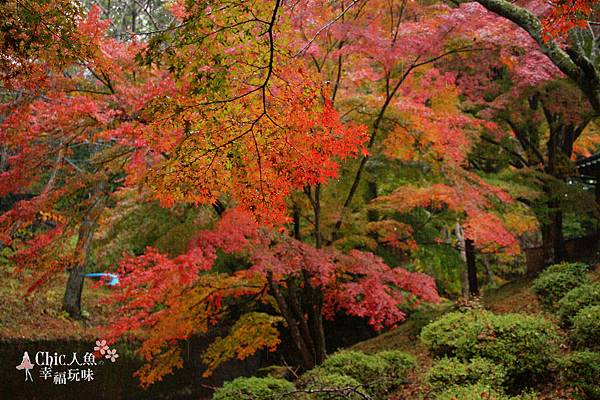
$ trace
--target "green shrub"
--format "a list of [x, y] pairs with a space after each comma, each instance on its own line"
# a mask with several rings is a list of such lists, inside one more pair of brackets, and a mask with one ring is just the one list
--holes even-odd
[[454, 386], [438, 394], [434, 400], [507, 400], [508, 397], [494, 389], [482, 384], [473, 384], [475, 385], [459, 386]]
[[339, 374], [346, 375], [355, 379], [359, 382], [369, 385], [379, 391], [378, 388], [386, 385], [384, 378], [389, 368], [389, 363], [381, 358], [357, 351], [340, 351], [329, 356], [322, 365], [316, 368], [317, 372], [328, 374]]
[[586, 395], [588, 399], [592, 399], [596, 400], [600, 399], [600, 353], [585, 351], [572, 353], [563, 358], [559, 363], [561, 372], [561, 376], [566, 385], [580, 389]]
[[405, 382], [407, 374], [416, 364], [416, 358], [399, 351], [383, 351], [373, 355], [366, 354], [358, 351], [341, 351], [329, 356], [323, 364], [304, 374], [301, 379], [301, 384], [307, 385], [311, 382], [322, 382], [325, 375], [343, 375], [351, 378], [362, 384], [367, 392], [376, 397], [388, 392]]
[[368, 393], [359, 381], [349, 376], [335, 373], [322, 373], [312, 375], [312, 379], [306, 381], [302, 388], [308, 394], [302, 398], [322, 400], [357, 400], [364, 399]]
[[600, 283], [592, 283], [577, 287], [568, 292], [558, 303], [559, 307], [558, 314], [560, 321], [563, 326], [571, 326], [574, 318], [580, 310], [588, 306], [595, 305], [600, 305]]
[[545, 307], [550, 309], [555, 308], [558, 301], [567, 293], [571, 290], [581, 285], [590, 282], [585, 272], [590, 268], [586, 264], [574, 263], [562, 263], [553, 265], [549, 267], [539, 275], [532, 285], [532, 290], [537, 296], [541, 304]]
[[281, 398], [282, 394], [295, 391], [295, 386], [287, 380], [270, 377], [256, 378], [258, 377], [241, 377], [231, 381], [225, 382], [223, 386], [215, 391], [212, 398], [214, 400], [273, 400]]
[[590, 265], [584, 263], [572, 262], [563, 262], [561, 263], [552, 265], [545, 269], [540, 275], [540, 276], [544, 273], [553, 273], [566, 272], [571, 273], [575, 275], [580, 275], [584, 276], [588, 272], [590, 271]]
[[517, 314], [496, 315], [487, 311], [475, 310], [464, 313], [450, 313], [435, 321], [424, 328], [421, 334], [421, 339], [428, 348], [432, 355], [440, 357], [445, 356], [468, 360], [477, 357], [485, 358], [503, 366], [506, 371], [508, 384], [517, 386], [526, 385], [543, 378], [547, 377], [548, 366], [554, 355], [557, 347], [558, 337], [555, 326], [542, 317]]
[[527, 394], [514, 397], [508, 396], [501, 392], [483, 384], [472, 384], [474, 385], [460, 386], [454, 386], [438, 394], [434, 399], [437, 400], [534, 400], [538, 397], [534, 394]]
[[472, 311], [468, 312], [455, 312], [447, 314], [427, 325], [423, 328], [420, 335], [421, 341], [425, 344], [432, 355], [437, 356], [454, 356], [458, 349], [462, 348], [466, 337], [474, 335], [473, 326], [479, 322], [481, 314], [488, 315], [487, 311]]
[[376, 353], [375, 356], [384, 360], [387, 361], [388, 365], [386, 375], [389, 381], [394, 385], [398, 385], [406, 382], [407, 374], [417, 365], [417, 361], [415, 357], [409, 354], [395, 350], [389, 350]]
[[571, 337], [574, 343], [579, 346], [600, 349], [600, 305], [595, 305], [582, 308], [573, 319], [573, 329], [571, 333]]
[[486, 385], [492, 388], [501, 388], [506, 378], [506, 372], [504, 368], [487, 359], [479, 358], [475, 358], [469, 361], [464, 361], [454, 358], [447, 358], [445, 357], [435, 362], [425, 376], [425, 381], [434, 391], [438, 391], [454, 385], [481, 384]]

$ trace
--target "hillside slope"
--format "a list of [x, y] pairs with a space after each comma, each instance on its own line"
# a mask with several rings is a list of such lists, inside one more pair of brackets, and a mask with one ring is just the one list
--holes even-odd
[[[547, 319], [557, 322], [555, 316], [544, 311], [531, 288], [534, 278], [524, 278], [508, 283], [498, 288], [485, 292], [481, 298], [464, 304], [448, 302], [424, 308], [411, 315], [407, 321], [394, 330], [352, 346], [352, 349], [359, 350], [369, 353], [375, 353], [382, 350], [401, 350], [416, 356], [418, 360], [418, 367], [409, 375], [409, 382], [391, 398], [397, 400], [412, 400], [427, 399], [428, 389], [422, 382], [422, 378], [432, 363], [432, 359], [418, 337], [424, 326], [448, 312], [471, 307], [482, 307], [497, 314], [512, 313], [520, 313], [534, 315], [542, 315]], [[573, 397], [561, 387], [551, 385], [540, 389], [540, 399], [545, 400], [573, 399]], [[596, 265], [589, 274], [591, 281], [600, 282], [600, 266]], [[566, 335], [565, 331], [560, 331], [561, 335]]]

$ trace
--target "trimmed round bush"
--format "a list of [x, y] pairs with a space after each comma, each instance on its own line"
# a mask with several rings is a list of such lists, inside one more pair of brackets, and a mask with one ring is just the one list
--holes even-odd
[[593, 283], [580, 286], [568, 292], [558, 303], [558, 314], [561, 324], [566, 327], [571, 326], [574, 318], [581, 309], [593, 305], [600, 305], [600, 283]]
[[371, 395], [377, 397], [389, 392], [405, 382], [408, 373], [416, 364], [416, 358], [401, 351], [391, 351], [383, 351], [373, 355], [357, 351], [340, 351], [329, 356], [321, 365], [306, 373], [301, 378], [301, 385], [307, 385], [311, 382], [319, 382], [324, 380], [320, 377], [327, 375], [343, 375], [351, 378], [363, 385], [365, 391]]
[[476, 336], [475, 326], [483, 315], [489, 320], [489, 311], [478, 311], [456, 312], [446, 314], [440, 318], [425, 326], [422, 330], [420, 335], [421, 341], [425, 344], [432, 355], [441, 357], [458, 355], [459, 351], [464, 345], [465, 338]]
[[417, 361], [415, 357], [409, 354], [395, 350], [389, 350], [376, 353], [375, 356], [388, 362], [388, 366], [386, 374], [391, 383], [395, 385], [399, 385], [406, 382], [408, 373], [417, 366]]
[[580, 310], [573, 319], [573, 329], [571, 333], [571, 337], [574, 343], [579, 346], [591, 348], [600, 349], [600, 305], [595, 305], [586, 307]]
[[342, 351], [329, 355], [322, 365], [314, 369], [318, 373], [347, 375], [368, 386], [369, 392], [374, 393], [384, 392], [390, 383], [386, 381], [386, 373], [390, 367], [388, 362], [384, 359], [357, 351]]
[[286, 380], [277, 378], [269, 377], [257, 378], [259, 377], [241, 377], [231, 381], [225, 382], [223, 386], [215, 391], [212, 398], [214, 400], [271, 400], [280, 399], [283, 394], [292, 392], [296, 390], [294, 384]]
[[540, 275], [546, 272], [551, 273], [566, 272], [571, 273], [577, 275], [585, 275], [585, 273], [589, 272], [591, 268], [589, 264], [582, 263], [576, 262], [564, 262], [552, 265], [545, 269]]
[[559, 364], [561, 372], [561, 376], [566, 385], [577, 388], [587, 395], [587, 399], [600, 400], [600, 353], [585, 351], [572, 353], [561, 359]]
[[518, 314], [508, 314], [496, 315], [488, 311], [475, 310], [464, 313], [457, 312], [448, 314], [428, 325], [422, 330], [421, 339], [434, 357], [456, 357], [462, 360], [468, 360], [478, 357], [487, 359], [504, 367], [507, 375], [507, 380], [510, 385], [523, 386], [547, 378], [548, 366], [556, 353], [558, 338], [555, 325], [541, 317]]
[[359, 400], [364, 399], [367, 392], [359, 381], [349, 376], [335, 373], [324, 373], [320, 374], [314, 374], [311, 379], [307, 381], [303, 388], [306, 392], [308, 398], [320, 400]]
[[488, 386], [480, 384], [473, 384], [475, 385], [459, 386], [454, 386], [438, 394], [434, 400], [507, 400], [509, 397]]
[[495, 389], [501, 388], [506, 378], [506, 372], [504, 368], [487, 359], [479, 358], [474, 358], [469, 361], [465, 361], [455, 358], [448, 358], [444, 357], [434, 363], [425, 376], [425, 382], [435, 391], [439, 391], [454, 385], [482, 384]]
[[533, 283], [532, 288], [538, 299], [543, 306], [549, 309], [556, 308], [558, 301], [567, 293], [571, 290], [581, 285], [588, 283], [589, 279], [586, 273], [590, 267], [585, 264], [577, 263], [563, 263], [553, 265], [544, 270]]
[[486, 385], [480, 384], [472, 384], [474, 385], [458, 386], [454, 386], [449, 388], [443, 392], [440, 393], [433, 399], [438, 400], [534, 400], [538, 397], [534, 394], [528, 394], [512, 397], [505, 394]]

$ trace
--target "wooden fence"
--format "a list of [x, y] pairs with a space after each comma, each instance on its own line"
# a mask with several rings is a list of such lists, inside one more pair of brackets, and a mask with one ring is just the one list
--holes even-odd
[[[594, 258], [598, 255], [600, 238], [599, 234], [595, 234], [589, 236], [567, 240], [565, 242], [566, 257], [567, 261], [585, 261]], [[536, 275], [543, 270], [546, 264], [544, 248], [542, 246], [538, 247], [530, 248], [525, 249], [527, 268], [527, 273], [530, 275]]]

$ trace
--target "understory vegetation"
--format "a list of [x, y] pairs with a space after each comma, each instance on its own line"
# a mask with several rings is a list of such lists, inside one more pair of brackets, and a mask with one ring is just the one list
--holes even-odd
[[[450, 400], [455, 399], [477, 400], [490, 399], [502, 400], [567, 399], [600, 399], [600, 381], [599, 322], [600, 298], [591, 297], [576, 306], [566, 301], [576, 293], [600, 282], [599, 271], [591, 271], [590, 265], [578, 263], [560, 263], [552, 266], [531, 283], [530, 291], [538, 297], [539, 307], [534, 313], [497, 313], [487, 310], [477, 301], [455, 307], [441, 307], [441, 313], [426, 313], [429, 319], [403, 331], [403, 341], [379, 338], [357, 345], [357, 349], [364, 348], [367, 352], [351, 349], [339, 351], [329, 356], [322, 365], [293, 379], [269, 377], [239, 378], [226, 384], [215, 392], [213, 399], [227, 400], [240, 399], [401, 399], [410, 386], [419, 386], [418, 399]], [[523, 296], [523, 290], [515, 292], [502, 288], [498, 290], [504, 298], [494, 300], [498, 302], [528, 301], [517, 297]], [[572, 282], [565, 274], [577, 277], [578, 283], [557, 289], [561, 292], [543, 290], [549, 282]], [[561, 306], [569, 308], [568, 315], [574, 315], [572, 326], [561, 325], [557, 311]], [[411, 343], [416, 333], [422, 350], [418, 352]], [[418, 311], [413, 317], [419, 321]]]

